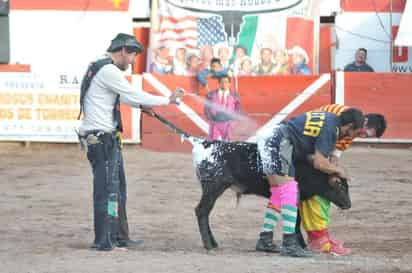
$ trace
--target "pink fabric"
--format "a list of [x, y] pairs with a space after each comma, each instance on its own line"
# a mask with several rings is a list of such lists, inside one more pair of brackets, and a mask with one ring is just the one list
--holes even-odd
[[227, 141], [231, 140], [232, 136], [232, 126], [231, 122], [214, 122], [210, 121], [209, 126], [209, 131], [208, 140], [227, 140]]
[[292, 181], [287, 182], [279, 186], [275, 186], [271, 187], [271, 193], [270, 202], [273, 206], [278, 207], [280, 207], [284, 205], [289, 205], [297, 207], [298, 205], [298, 191], [297, 182], [292, 180]]
[[281, 208], [281, 190], [279, 186], [274, 186], [272, 187], [271, 188], [271, 192], [270, 201], [271, 205], [279, 209]]
[[213, 105], [220, 105], [225, 108], [228, 112], [237, 113], [240, 109], [240, 103], [238, 97], [231, 91], [224, 101], [220, 99], [218, 91], [213, 91], [209, 93], [210, 99], [212, 106], [207, 108], [206, 115], [209, 121], [209, 131], [208, 140], [231, 140], [232, 136], [232, 121], [220, 122], [213, 122], [213, 116], [215, 116], [219, 110], [217, 107], [213, 107]]

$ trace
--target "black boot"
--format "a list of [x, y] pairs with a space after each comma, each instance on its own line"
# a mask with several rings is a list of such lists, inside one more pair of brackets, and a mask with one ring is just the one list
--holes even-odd
[[96, 238], [94, 244], [94, 245], [97, 250], [104, 251], [108, 251], [112, 250], [115, 246], [115, 243], [113, 243], [113, 239], [110, 230], [110, 225], [109, 220], [106, 214], [107, 213], [102, 213], [95, 215], [97, 216], [95, 220], [95, 230]]
[[257, 242], [256, 247], [256, 251], [266, 252], [273, 253], [279, 253], [280, 251], [280, 247], [273, 243], [273, 232], [261, 232], [259, 235], [259, 239]]
[[136, 248], [141, 246], [145, 242], [142, 240], [134, 240], [129, 239], [125, 240], [118, 240], [117, 243], [117, 247], [132, 248]]
[[296, 233], [292, 233], [294, 234], [284, 234], [283, 237], [283, 241], [281, 251], [281, 255], [295, 257], [311, 257], [312, 253], [309, 251], [303, 249], [298, 242]]

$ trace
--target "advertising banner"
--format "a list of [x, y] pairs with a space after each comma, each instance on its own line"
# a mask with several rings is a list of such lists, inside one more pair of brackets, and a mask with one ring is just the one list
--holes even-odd
[[0, 73], [0, 140], [13, 141], [19, 140], [24, 141], [76, 142], [77, 138], [75, 131], [79, 124], [77, 118], [79, 111], [79, 90], [76, 86], [65, 88], [62, 86], [50, 85], [48, 81], [31, 73]]

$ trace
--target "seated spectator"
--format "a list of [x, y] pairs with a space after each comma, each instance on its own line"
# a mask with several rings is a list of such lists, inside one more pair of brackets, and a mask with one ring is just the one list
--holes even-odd
[[281, 75], [287, 75], [290, 73], [289, 70], [289, 56], [287, 50], [277, 50], [274, 55], [276, 66], [275, 70], [276, 74]]
[[210, 76], [218, 78], [222, 75], [227, 74], [227, 70], [223, 69], [222, 68], [220, 61], [220, 59], [216, 58], [212, 58], [210, 65], [210, 69], [204, 69], [198, 72], [197, 76], [197, 80], [208, 90], [208, 79], [206, 79]]
[[238, 45], [235, 50], [234, 59], [233, 57], [232, 63], [230, 66], [230, 70], [236, 75], [238, 75], [241, 69], [241, 65], [242, 61], [246, 58], [248, 58], [247, 53], [247, 51], [245, 47]]
[[298, 46], [294, 46], [290, 52], [292, 59], [293, 66], [291, 70], [291, 74], [304, 75], [309, 75], [311, 74], [311, 70], [309, 68], [307, 64], [309, 63], [309, 57], [305, 50], [302, 48]]
[[176, 51], [175, 56], [173, 60], [173, 74], [182, 76], [187, 75], [187, 71], [186, 54], [186, 49], [184, 48], [177, 48]]
[[240, 70], [238, 71], [238, 75], [241, 76], [248, 76], [253, 75], [253, 68], [251, 59], [247, 57], [245, 57], [241, 63], [240, 66]]
[[275, 65], [273, 61], [272, 60], [272, 49], [268, 48], [262, 48], [260, 51], [260, 61], [258, 65], [253, 70], [256, 75], [274, 75], [275, 73]]
[[213, 49], [210, 45], [205, 45], [200, 48], [200, 53], [201, 65], [200, 69], [209, 69], [210, 67], [211, 60], [212, 60], [214, 56]]
[[206, 117], [209, 122], [209, 131], [208, 140], [223, 140], [230, 141], [232, 134], [232, 123], [235, 118], [235, 114], [240, 112], [240, 101], [238, 96], [235, 92], [230, 90], [230, 77], [226, 74], [222, 74], [218, 77], [219, 81], [219, 89], [207, 93], [207, 100], [205, 103], [205, 113]]
[[229, 70], [229, 64], [230, 50], [229, 48], [225, 46], [222, 46], [218, 48], [218, 54], [217, 54], [219, 59], [220, 59], [222, 66], [223, 69]]
[[169, 50], [167, 47], [161, 46], [155, 52], [155, 56], [152, 63], [151, 63], [149, 67], [149, 71], [152, 73], [161, 74], [168, 74], [172, 72], [172, 66], [169, 57]]
[[360, 48], [356, 51], [355, 56], [355, 61], [345, 66], [344, 71], [351, 72], [374, 72], [374, 70], [371, 66], [366, 63], [367, 55], [367, 50], [364, 48]]
[[200, 59], [197, 55], [193, 54], [192, 54], [187, 57], [187, 70], [186, 75], [189, 76], [196, 76], [199, 71], [200, 65]]

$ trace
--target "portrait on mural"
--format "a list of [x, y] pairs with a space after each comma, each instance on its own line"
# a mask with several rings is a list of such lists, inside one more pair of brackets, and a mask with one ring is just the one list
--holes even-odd
[[159, 74], [192, 75], [201, 70], [210, 68], [210, 61], [214, 58], [218, 58], [223, 68], [232, 75], [239, 76], [279, 75], [300, 74], [304, 75], [317, 73], [318, 55], [316, 51], [318, 41], [314, 34], [318, 32], [318, 8], [318, 0], [249, 1], [241, 0], [225, 1], [219, 0], [159, 0], [158, 4], [152, 9], [152, 28], [150, 46], [150, 56], [147, 71]]

